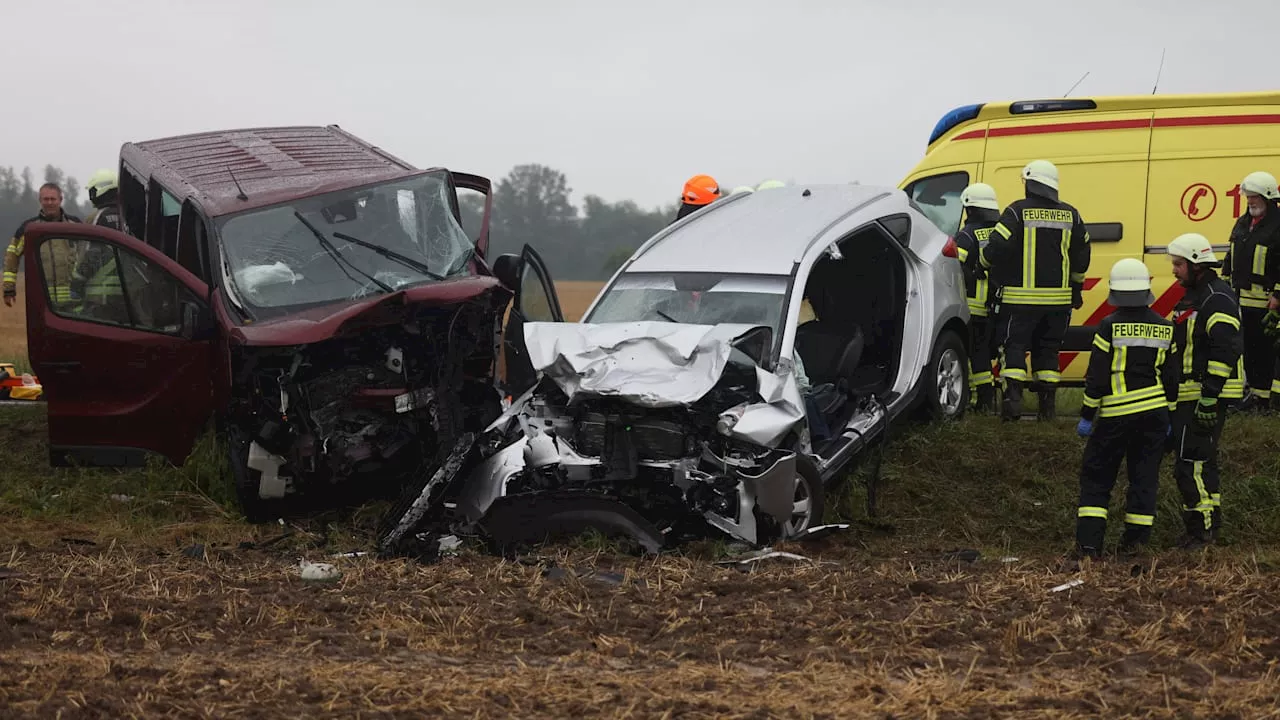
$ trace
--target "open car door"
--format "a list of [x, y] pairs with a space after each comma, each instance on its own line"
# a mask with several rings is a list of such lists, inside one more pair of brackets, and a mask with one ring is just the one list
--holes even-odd
[[148, 452], [159, 454], [175, 464], [183, 464], [214, 408], [212, 346], [218, 333], [207, 304], [208, 286], [178, 264], [139, 240], [103, 227], [68, 223], [40, 223], [27, 226], [24, 253], [28, 348], [31, 364], [44, 387], [47, 406], [51, 465], [139, 466]]
[[454, 191], [456, 196], [457, 187], [479, 193], [484, 196], [484, 205], [480, 228], [474, 242], [478, 253], [481, 257], [487, 257], [489, 238], [489, 230], [493, 197], [491, 181], [485, 177], [464, 173], [450, 172], [455, 187]]
[[504, 389], [507, 395], [518, 396], [531, 387], [537, 379], [529, 357], [523, 329], [527, 322], [563, 322], [564, 318], [550, 274], [540, 257], [530, 246], [525, 245], [520, 255], [503, 255], [495, 260], [494, 271], [496, 276], [515, 293], [503, 333], [503, 358], [506, 374]]

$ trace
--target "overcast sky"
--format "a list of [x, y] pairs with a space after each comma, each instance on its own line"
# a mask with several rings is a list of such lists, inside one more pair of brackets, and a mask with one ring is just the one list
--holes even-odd
[[733, 0], [724, 2], [573, 0], [201, 0], [56, 1], [1, 0], [0, 166], [57, 164], [82, 181], [97, 167], [114, 166], [121, 142], [244, 126], [335, 123], [421, 167], [440, 165], [499, 178], [517, 163], [540, 162], [566, 172], [577, 203], [585, 192], [652, 205], [673, 201], [689, 174], [708, 172], [727, 185], [770, 178], [896, 184], [920, 158], [933, 123], [951, 107], [972, 102], [1060, 96], [1088, 70], [1075, 95], [1150, 93], [1163, 48], [1167, 48], [1160, 93], [1274, 90], [1280, 4], [1135, 0], [1053, 2], [906, 0]]

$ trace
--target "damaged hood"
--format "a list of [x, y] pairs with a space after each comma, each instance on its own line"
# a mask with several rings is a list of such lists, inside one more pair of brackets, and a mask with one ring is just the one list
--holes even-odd
[[[758, 326], [749, 324], [694, 325], [658, 322], [598, 323], [534, 323], [525, 325], [525, 338], [533, 368], [551, 378], [571, 400], [578, 394], [619, 398], [642, 407], [686, 406], [700, 399], [716, 385], [729, 361], [733, 342]], [[802, 408], [793, 374], [775, 375], [756, 367], [761, 399], [767, 402], [784, 402]]]
[[259, 346], [283, 346], [307, 344], [360, 333], [369, 328], [401, 322], [409, 310], [416, 307], [444, 306], [475, 300], [491, 295], [498, 296], [495, 307], [511, 294], [496, 278], [489, 276], [468, 276], [414, 287], [351, 301], [338, 302], [267, 320], [232, 328], [232, 336], [244, 344]]

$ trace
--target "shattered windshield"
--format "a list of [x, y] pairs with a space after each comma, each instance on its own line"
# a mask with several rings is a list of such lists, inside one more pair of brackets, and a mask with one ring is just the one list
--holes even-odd
[[741, 323], [769, 326], [776, 334], [782, 316], [788, 281], [787, 276], [734, 275], [715, 273], [623, 273], [606, 292], [586, 322], [593, 323], [644, 321], [660, 321], [712, 325], [724, 323]]
[[467, 264], [474, 246], [452, 213], [447, 173], [437, 170], [412, 177], [305, 198], [233, 216], [220, 223], [221, 251], [237, 295], [255, 309], [274, 309], [349, 300], [470, 273]]

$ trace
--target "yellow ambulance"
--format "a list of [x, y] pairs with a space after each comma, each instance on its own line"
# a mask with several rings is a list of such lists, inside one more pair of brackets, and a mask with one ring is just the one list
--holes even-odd
[[1113, 309], [1107, 303], [1106, 275], [1114, 262], [1127, 256], [1144, 260], [1152, 274], [1156, 311], [1167, 316], [1182, 295], [1164, 251], [1167, 243], [1182, 232], [1199, 232], [1212, 240], [1221, 257], [1234, 222], [1247, 209], [1238, 184], [1248, 173], [1261, 169], [1280, 176], [1280, 91], [1250, 93], [1097, 97], [973, 104], [954, 109], [941, 118], [929, 138], [924, 158], [899, 185], [942, 230], [955, 235], [961, 220], [960, 192], [972, 181], [992, 184], [1003, 206], [1023, 196], [1020, 173], [1027, 161], [1046, 158], [1058, 166], [1061, 182], [1060, 197], [1080, 210], [1091, 235], [1092, 259], [1084, 289], [1084, 306], [1075, 311], [1060, 359], [1064, 383], [1079, 384], [1083, 379], [1094, 326]]

